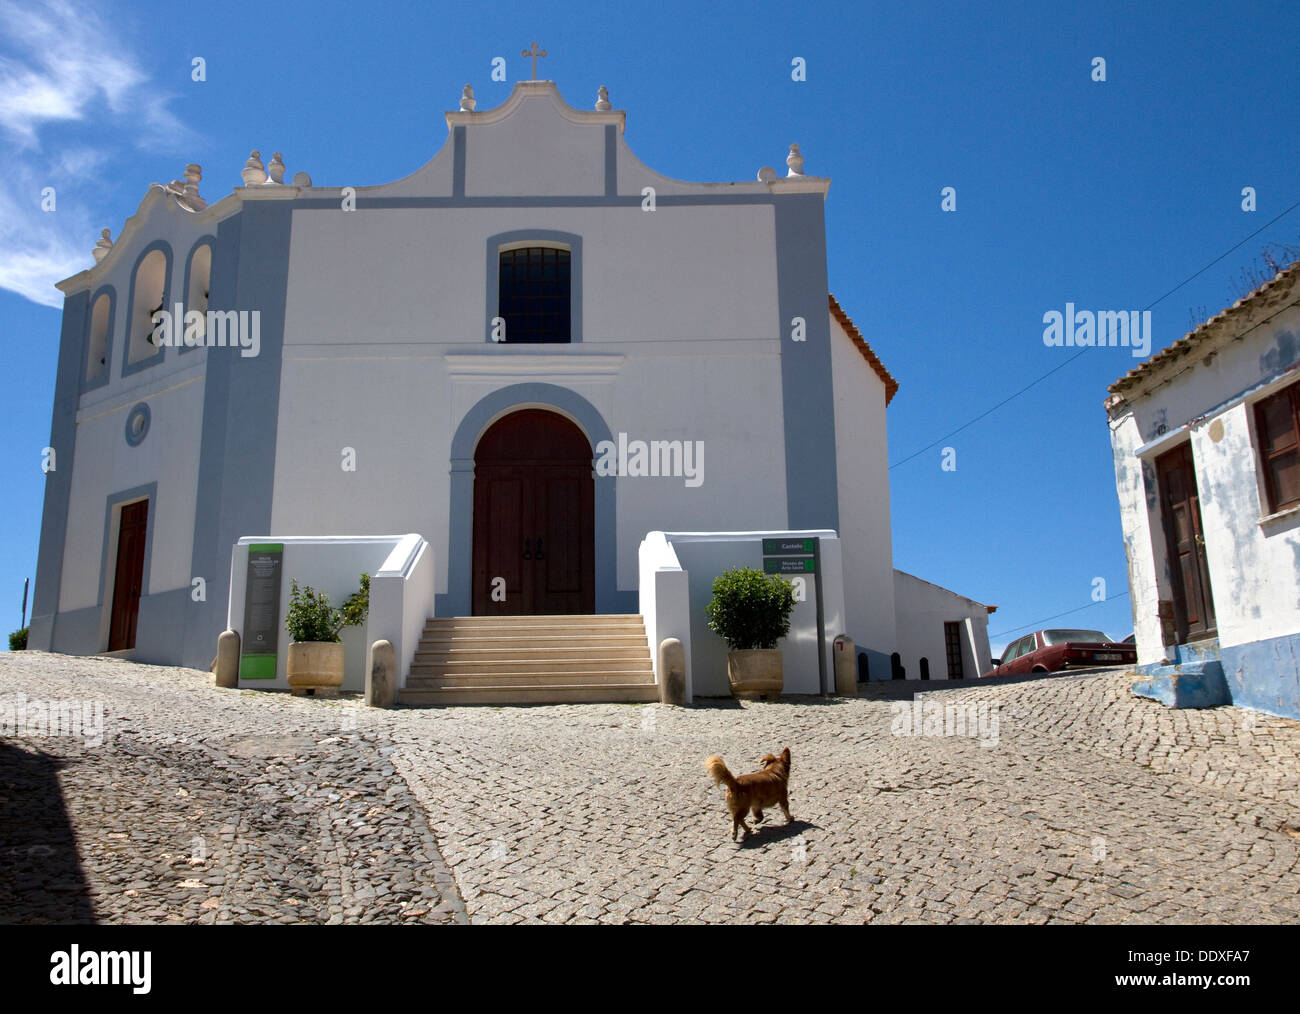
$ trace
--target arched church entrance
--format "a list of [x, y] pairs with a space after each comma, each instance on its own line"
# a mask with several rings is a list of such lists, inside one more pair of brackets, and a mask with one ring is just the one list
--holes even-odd
[[476, 445], [474, 463], [473, 555], [471, 600], [473, 615], [517, 615], [594, 613], [595, 603], [593, 450], [582, 431], [566, 417], [541, 409], [522, 409], [493, 422]]

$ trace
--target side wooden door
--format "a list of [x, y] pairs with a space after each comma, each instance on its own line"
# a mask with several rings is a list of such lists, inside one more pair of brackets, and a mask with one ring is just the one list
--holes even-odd
[[1217, 630], [1199, 507], [1199, 497], [1191, 445], [1186, 443], [1155, 459], [1168, 555], [1171, 568], [1176, 629], [1180, 643], [1209, 636]]
[[122, 506], [121, 512], [112, 601], [108, 650], [113, 651], [134, 648], [143, 576], [145, 551], [147, 539], [148, 501], [144, 500]]

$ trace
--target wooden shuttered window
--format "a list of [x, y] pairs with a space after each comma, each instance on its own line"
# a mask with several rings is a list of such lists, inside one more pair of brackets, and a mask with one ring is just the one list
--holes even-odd
[[1255, 415], [1259, 454], [1264, 473], [1268, 514], [1300, 504], [1300, 382], [1256, 403]]

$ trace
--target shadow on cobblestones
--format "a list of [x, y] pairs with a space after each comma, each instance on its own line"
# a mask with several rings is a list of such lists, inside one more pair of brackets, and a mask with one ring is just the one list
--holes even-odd
[[38, 750], [26, 750], [0, 740], [0, 921], [8, 923], [20, 918], [25, 923], [65, 923], [88, 924], [95, 920], [80, 862], [75, 838], [62, 796], [57, 772], [68, 763]]
[[741, 848], [760, 848], [797, 837], [810, 830], [819, 829], [819, 825], [811, 822], [796, 819], [789, 824], [772, 824], [765, 822], [757, 826], [757, 834], [749, 836], [738, 843]]

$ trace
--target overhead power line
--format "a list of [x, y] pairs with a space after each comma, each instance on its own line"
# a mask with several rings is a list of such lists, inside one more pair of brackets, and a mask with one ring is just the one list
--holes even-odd
[[1079, 607], [1000, 632], [988, 636], [992, 639], [997, 638], [1028, 629], [1038, 630], [1040, 624], [1093, 607], [1124, 598], [1129, 595], [1129, 590], [1120, 593], [1103, 600], [1095, 601]]
[[[938, 446], [1027, 392], [1079, 358], [1090, 349], [1084, 347], [1051, 369], [997, 403], [911, 454], [890, 465], [891, 470], [916, 458]], [[1144, 307], [1143, 311], [1149, 310], [1217, 264], [1248, 242], [1267, 230], [1281, 219], [1300, 207], [1299, 200], [1252, 233], [1241, 240]]]

